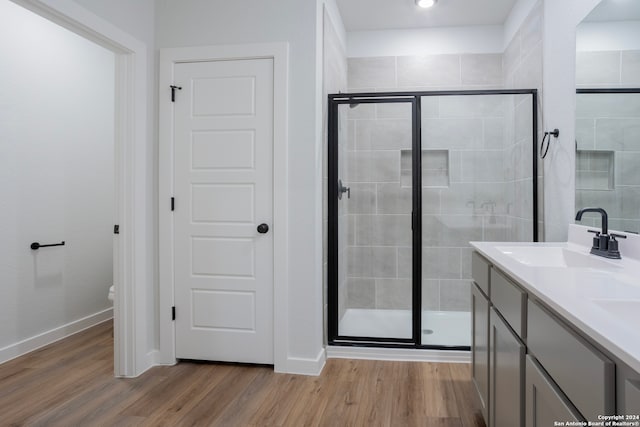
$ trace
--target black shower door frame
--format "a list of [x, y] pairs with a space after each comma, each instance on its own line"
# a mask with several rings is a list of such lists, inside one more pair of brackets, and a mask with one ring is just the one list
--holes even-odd
[[[501, 89], [496, 90], [472, 90], [354, 93], [328, 94], [328, 257], [327, 261], [328, 287], [328, 344], [342, 346], [436, 349], [441, 350], [470, 350], [469, 346], [422, 345], [421, 340], [422, 304], [422, 183], [421, 98], [429, 96], [523, 95], [531, 95], [532, 103], [532, 117], [533, 201], [532, 205], [533, 229], [532, 241], [538, 241], [538, 168], [537, 89]], [[390, 103], [410, 103], [412, 107], [412, 265], [412, 338], [345, 336], [339, 335], [339, 315], [338, 300], [339, 296], [338, 217], [338, 172], [339, 136], [338, 132], [339, 106], [343, 104], [368, 104]]]

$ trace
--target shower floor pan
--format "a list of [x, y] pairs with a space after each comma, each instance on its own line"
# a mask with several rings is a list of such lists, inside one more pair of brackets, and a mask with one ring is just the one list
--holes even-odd
[[[411, 338], [411, 310], [363, 309], [347, 309], [339, 324], [339, 335], [344, 336], [392, 338]], [[422, 311], [422, 345], [453, 346], [470, 346], [471, 340], [471, 313], [458, 311]]]

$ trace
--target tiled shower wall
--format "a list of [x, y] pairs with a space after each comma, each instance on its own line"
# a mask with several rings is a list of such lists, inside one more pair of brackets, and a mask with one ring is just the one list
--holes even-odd
[[[578, 94], [576, 102], [576, 146], [577, 150], [576, 163], [576, 209], [591, 206], [605, 207], [609, 215], [609, 225], [611, 229], [640, 232], [640, 94]], [[577, 52], [576, 80], [579, 87], [591, 88], [640, 87], [640, 51], [602, 51], [598, 52]], [[601, 225], [598, 217], [584, 217], [582, 223], [595, 226]]]
[[[532, 115], [532, 105], [530, 96], [516, 96], [507, 111], [515, 125], [507, 127], [515, 132], [505, 138], [504, 162], [505, 166], [505, 189], [508, 198], [506, 215], [510, 224], [507, 240], [514, 241], [530, 241], [533, 218], [532, 208], [533, 200], [532, 188], [533, 184], [533, 176], [532, 153], [534, 146], [530, 124]], [[532, 10], [505, 50], [503, 60], [503, 67], [505, 88], [515, 88], [538, 89], [539, 96], [542, 97], [542, 60], [543, 56], [542, 33], [543, 6], [540, 0]], [[538, 173], [538, 237], [540, 241], [544, 240], [543, 160], [536, 154]], [[538, 136], [540, 141], [544, 127], [544, 116], [541, 111], [542, 99], [538, 98]]]
[[[469, 311], [470, 257], [469, 240], [530, 241], [533, 216], [532, 117], [531, 96], [456, 96], [452, 97], [424, 97], [422, 102], [423, 158], [423, 310]], [[411, 132], [408, 113], [398, 106], [364, 104], [349, 110], [347, 168], [362, 169], [365, 164], [376, 172], [371, 176], [361, 173], [344, 185], [352, 186], [352, 200], [347, 202], [347, 225], [341, 229], [348, 237], [348, 247], [341, 261], [347, 271], [346, 308], [411, 308], [411, 236], [410, 221], [411, 203], [410, 188], [406, 187], [407, 158]], [[540, 88], [542, 79], [541, 6], [537, 5], [514, 38], [504, 54], [431, 55], [415, 57], [348, 58], [348, 92], [411, 91], [514, 88]], [[542, 195], [542, 169], [539, 165], [539, 191]], [[542, 204], [539, 199], [541, 219]]]
[[[469, 311], [470, 240], [503, 240], [506, 236], [506, 208], [503, 169], [503, 154], [506, 110], [511, 97], [425, 97], [422, 101], [423, 141], [423, 309]], [[349, 245], [344, 263], [347, 268], [347, 307], [352, 308], [411, 308], [411, 188], [407, 181], [410, 174], [411, 121], [409, 105], [362, 105], [349, 110], [349, 152], [346, 157], [348, 184], [352, 189], [352, 199], [347, 202]], [[422, 57], [349, 58], [349, 91], [383, 91], [500, 88], [502, 80], [502, 55], [437, 55]]]

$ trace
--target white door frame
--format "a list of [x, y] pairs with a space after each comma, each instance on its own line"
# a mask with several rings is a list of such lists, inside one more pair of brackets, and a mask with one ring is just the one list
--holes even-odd
[[287, 372], [288, 344], [288, 224], [287, 220], [288, 204], [288, 163], [287, 158], [288, 134], [288, 43], [267, 43], [261, 44], [226, 45], [160, 49], [159, 76], [159, 286], [159, 305], [160, 347], [157, 362], [163, 364], [176, 364], [174, 323], [171, 318], [171, 308], [174, 304], [173, 236], [173, 218], [170, 208], [170, 199], [173, 195], [173, 105], [170, 101], [170, 85], [174, 84], [173, 77], [174, 64], [185, 62], [272, 58], [274, 63], [273, 189], [273, 210], [274, 290], [273, 294], [274, 332], [274, 369], [279, 372]]
[[120, 225], [120, 233], [114, 245], [114, 281], [117, 286], [114, 303], [114, 374], [119, 377], [130, 377], [137, 376], [153, 365], [154, 353], [150, 352], [147, 336], [147, 238], [145, 234], [145, 223], [148, 219], [145, 204], [146, 195], [147, 121], [147, 49], [145, 44], [70, 0], [11, 0], [15, 3], [113, 52], [116, 64], [115, 99], [115, 222]]

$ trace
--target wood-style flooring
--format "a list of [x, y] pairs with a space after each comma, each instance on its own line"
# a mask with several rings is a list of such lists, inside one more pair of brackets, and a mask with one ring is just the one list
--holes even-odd
[[320, 377], [304, 376], [274, 373], [271, 367], [208, 363], [183, 362], [171, 367], [155, 367], [135, 379], [118, 379], [113, 377], [112, 323], [106, 322], [29, 354], [0, 365], [0, 426], [272, 426], [443, 426], [480, 427], [484, 425], [470, 378], [469, 365], [456, 364], [329, 359]]

